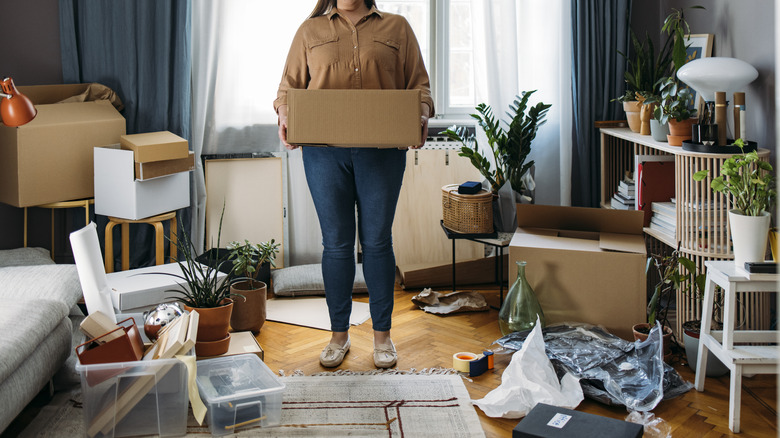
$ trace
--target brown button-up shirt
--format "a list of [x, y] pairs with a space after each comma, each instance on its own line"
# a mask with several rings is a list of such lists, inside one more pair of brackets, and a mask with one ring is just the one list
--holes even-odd
[[423, 102], [430, 106], [430, 116], [434, 116], [434, 106], [431, 96], [429, 79], [416, 38], [406, 19], [399, 15], [379, 11], [373, 6], [369, 13], [355, 25], [335, 8], [325, 15], [307, 19], [299, 28], [292, 42], [274, 105], [277, 112], [279, 107], [287, 104], [287, 92], [288, 88], [307, 89], [421, 89]]

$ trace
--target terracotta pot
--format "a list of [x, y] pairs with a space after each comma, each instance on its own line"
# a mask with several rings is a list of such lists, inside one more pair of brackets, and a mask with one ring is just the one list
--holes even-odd
[[267, 287], [265, 282], [253, 280], [247, 280], [238, 282], [231, 285], [231, 293], [241, 295], [245, 298], [238, 297], [234, 297], [234, 305], [230, 321], [230, 325], [234, 331], [251, 331], [256, 335], [260, 332], [261, 328], [266, 320], [266, 309]]
[[196, 342], [195, 349], [197, 357], [209, 357], [222, 355], [228, 351], [230, 342], [230, 334], [228, 333], [224, 338], [214, 341], [200, 341]]
[[206, 342], [223, 340], [228, 333], [230, 320], [233, 307], [233, 300], [228, 300], [227, 304], [219, 307], [211, 308], [194, 308], [184, 305], [185, 310], [190, 311], [194, 310], [198, 312], [199, 318], [197, 338], [197, 342], [206, 341]]
[[623, 102], [623, 107], [626, 114], [627, 119], [629, 127], [633, 132], [640, 132], [641, 125], [640, 116], [640, 109], [641, 105], [639, 101], [629, 101], [627, 102]]
[[697, 122], [697, 118], [691, 118], [680, 121], [670, 117], [668, 123], [669, 127], [670, 135], [684, 137], [684, 140], [688, 140], [692, 138], [692, 128], [693, 124]]
[[[671, 341], [672, 331], [669, 327], [663, 326], [662, 344], [663, 352], [665, 362], [669, 362], [672, 354], [671, 349]], [[633, 326], [633, 331], [635, 340], [645, 341], [648, 338], [649, 334], [643, 333], [641, 330], [649, 332], [651, 328], [650, 324], [646, 323], [641, 323]]]

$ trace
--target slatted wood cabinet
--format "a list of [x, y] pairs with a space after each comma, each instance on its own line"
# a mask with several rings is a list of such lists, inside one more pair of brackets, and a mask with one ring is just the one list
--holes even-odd
[[[635, 133], [627, 128], [601, 128], [601, 207], [610, 208], [610, 201], [626, 171], [634, 169], [636, 155], [663, 155], [672, 156], [675, 164], [675, 205], [676, 229], [674, 238], [648, 227], [644, 228], [649, 253], [657, 253], [676, 248], [679, 242], [681, 252], [703, 269], [705, 261], [733, 259], [727, 213], [732, 207], [727, 196], [711, 191], [709, 178], [697, 183], [693, 178], [693, 173], [709, 168], [711, 177], [719, 176], [722, 163], [734, 154], [723, 154], [692, 152], [654, 140], [651, 136]], [[770, 297], [766, 294], [739, 294], [738, 299], [744, 306], [742, 313], [745, 323], [743, 328], [758, 329], [768, 329], [770, 322]], [[676, 332], [681, 335], [683, 322], [701, 318], [701, 302], [694, 297], [677, 295]], [[764, 160], [768, 160], [770, 151], [766, 149], [758, 149], [759, 156]]]

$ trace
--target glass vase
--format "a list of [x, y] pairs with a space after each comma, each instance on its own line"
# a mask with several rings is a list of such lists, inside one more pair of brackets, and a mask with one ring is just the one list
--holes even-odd
[[545, 318], [541, 307], [531, 287], [526, 278], [525, 269], [527, 263], [524, 261], [517, 261], [517, 278], [508, 292], [499, 312], [499, 326], [502, 333], [504, 335], [514, 332], [527, 330], [533, 328], [538, 317], [543, 328], [545, 325]]

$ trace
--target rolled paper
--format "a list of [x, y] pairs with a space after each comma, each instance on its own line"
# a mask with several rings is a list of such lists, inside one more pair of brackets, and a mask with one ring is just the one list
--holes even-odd
[[715, 93], [715, 122], [718, 126], [718, 134], [717, 145], [722, 146], [726, 146], [726, 139], [727, 135], [726, 131], [727, 121], [727, 106], [725, 92], [717, 91]]
[[73, 254], [87, 310], [89, 314], [99, 311], [109, 317], [113, 323], [117, 323], [112, 303], [99, 243], [95, 223], [92, 222], [85, 227], [70, 234], [70, 240]]

